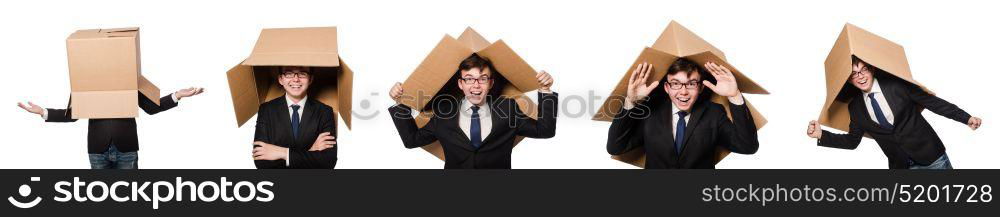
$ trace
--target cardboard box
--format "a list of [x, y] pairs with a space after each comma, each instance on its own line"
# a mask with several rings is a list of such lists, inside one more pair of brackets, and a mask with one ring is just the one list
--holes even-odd
[[79, 30], [70, 35], [66, 40], [71, 90], [70, 106], [72, 110], [71, 117], [75, 119], [92, 118], [96, 119], [111, 118], [129, 118], [138, 116], [138, 98], [140, 93], [159, 105], [159, 89], [151, 82], [141, 75], [141, 71], [138, 28], [120, 28], [116, 29], [97, 29]]
[[311, 28], [285, 28], [263, 29], [251, 54], [246, 60], [231, 69], [227, 73], [237, 125], [241, 126], [257, 113], [259, 105], [279, 97], [283, 97], [285, 93], [277, 81], [278, 70], [280, 66], [304, 66], [313, 67], [313, 80], [308, 89], [308, 96], [333, 108], [335, 113], [339, 113], [349, 130], [351, 126], [351, 116], [353, 73], [338, 54], [336, 27], [313, 27]]
[[[729, 64], [724, 53], [675, 21], [671, 21], [667, 27], [652, 46], [643, 49], [636, 61], [630, 66], [615, 88], [593, 118], [593, 120], [610, 122], [624, 104], [624, 99], [627, 93], [628, 79], [635, 68], [640, 64], [644, 62], [652, 64], [654, 68], [646, 84], [659, 81], [665, 76], [669, 65], [679, 58], [684, 58], [702, 65], [708, 62], [714, 62], [731, 70], [736, 78], [741, 92], [748, 94], [768, 94], [770, 93], [748, 77], [738, 69]], [[614, 159], [640, 167], [645, 167], [645, 151], [641, 147], [623, 154], [612, 156]], [[758, 130], [768, 122], [763, 115], [752, 106], [749, 101], [745, 101]], [[711, 98], [713, 102], [723, 105], [729, 113], [728, 98], [716, 95]], [[727, 149], [718, 148], [717, 163], [730, 153]]]
[[[456, 85], [454, 79], [460, 63], [474, 53], [491, 60], [498, 73], [493, 75], [493, 77], [501, 76], [509, 82], [502, 87], [501, 95], [515, 99], [520, 109], [532, 119], [537, 119], [537, 111], [536, 104], [523, 93], [539, 88], [536, 77], [537, 72], [519, 56], [502, 40], [491, 43], [470, 27], [466, 29], [457, 39], [449, 35], [445, 35], [423, 61], [405, 81], [402, 85], [404, 92], [401, 98], [401, 103], [421, 112], [414, 118], [419, 128], [423, 127], [433, 115], [433, 109], [426, 105], [442, 91], [447, 91], [447, 85]], [[439, 142], [435, 141], [434, 143], [421, 147], [440, 159], [444, 160], [444, 153]], [[519, 136], [515, 140], [515, 146], [524, 138]]]
[[845, 86], [852, 72], [852, 56], [855, 56], [873, 66], [920, 87], [929, 93], [934, 94], [924, 86], [913, 79], [903, 47], [893, 42], [853, 25], [848, 23], [843, 29], [825, 61], [826, 99], [818, 121], [823, 125], [844, 131], [849, 131], [850, 117], [848, 110], [848, 100], [838, 100]]

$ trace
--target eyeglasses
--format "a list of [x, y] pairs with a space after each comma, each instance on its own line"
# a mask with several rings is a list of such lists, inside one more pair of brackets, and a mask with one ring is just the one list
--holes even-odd
[[281, 76], [284, 78], [289, 79], [297, 77], [300, 78], [308, 78], [309, 76], [309, 74], [304, 72], [291, 72], [287, 73], [283, 73], [279, 76]]
[[697, 80], [693, 80], [686, 83], [682, 83], [677, 81], [674, 81], [668, 82], [668, 87], [673, 90], [678, 90], [682, 88], [682, 87], [688, 89], [695, 89], [701, 86], [701, 82]]
[[864, 66], [860, 71], [852, 71], [851, 76], [852, 77], [857, 77], [861, 75], [862, 73], [867, 74], [871, 74], [871, 72], [868, 66]]
[[463, 81], [463, 83], [469, 85], [477, 83], [480, 84], [484, 84], [492, 79], [489, 77], [481, 77], [479, 78], [461, 78], [459, 79]]

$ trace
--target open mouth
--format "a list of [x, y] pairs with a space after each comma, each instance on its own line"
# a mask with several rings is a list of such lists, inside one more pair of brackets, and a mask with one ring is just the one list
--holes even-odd
[[867, 84], [868, 81], [869, 83], [869, 79], [865, 78], [861, 78], [861, 79], [856, 80], [857, 83], [862, 85]]
[[690, 104], [692, 99], [691, 98], [690, 96], [678, 96], [676, 97], [675, 98], [680, 106], [685, 106]]
[[299, 84], [290, 84], [289, 87], [290, 89], [295, 90], [301, 90], [303, 87], [303, 85]]
[[482, 96], [480, 95], [484, 92], [482, 91], [470, 91], [470, 93], [474, 96]]

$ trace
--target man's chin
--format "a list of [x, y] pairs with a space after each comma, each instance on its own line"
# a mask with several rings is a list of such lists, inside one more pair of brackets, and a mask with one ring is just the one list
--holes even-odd
[[287, 94], [293, 97], [297, 98], [301, 98], [305, 96], [305, 93], [303, 92], [290, 92], [286, 91]]
[[468, 99], [470, 103], [477, 105], [481, 105], [483, 101], [483, 98], [481, 97], [470, 97], [466, 99]]
[[691, 106], [691, 104], [690, 103], [686, 104], [684, 104], [681, 102], [674, 101], [673, 104], [675, 106], [679, 109], [682, 110], [690, 110]]

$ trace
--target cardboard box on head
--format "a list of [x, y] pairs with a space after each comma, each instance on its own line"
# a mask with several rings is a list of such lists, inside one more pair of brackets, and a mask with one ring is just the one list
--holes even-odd
[[[491, 61], [495, 69], [492, 76], [497, 77], [501, 76], [508, 82], [495, 84], [502, 84], [501, 96], [515, 99], [520, 109], [533, 119], [537, 119], [537, 111], [536, 104], [529, 99], [524, 93], [539, 88], [536, 77], [537, 72], [519, 56], [502, 40], [491, 43], [471, 28], [466, 28], [464, 32], [456, 39], [446, 34], [433, 50], [402, 84], [404, 92], [400, 99], [401, 103], [420, 112], [415, 118], [418, 127], [424, 127], [433, 115], [433, 106], [427, 106], [438, 93], [446, 90], [447, 85], [458, 85], [454, 79], [460, 63], [471, 55], [476, 54]], [[444, 154], [440, 142], [436, 141], [422, 148], [440, 159], [444, 160]], [[519, 136], [514, 141], [515, 146], [524, 138]]]
[[[647, 84], [659, 81], [665, 76], [668, 68], [675, 61], [681, 57], [703, 65], [708, 62], [712, 62], [730, 69], [736, 78], [738, 87], [742, 93], [755, 94], [768, 94], [770, 93], [727, 62], [724, 53], [675, 21], [671, 21], [667, 27], [652, 46], [644, 48], [636, 60], [629, 68], [592, 120], [611, 122], [623, 105], [627, 92], [628, 80], [633, 70], [640, 64], [645, 62], [653, 65], [653, 71], [650, 75]], [[645, 167], [645, 150], [640, 147], [623, 154], [613, 156], [611, 158], [640, 167]], [[752, 106], [749, 101], [745, 101], [756, 126], [759, 131], [767, 122], [763, 115]], [[713, 94], [711, 101], [724, 106], [729, 113], [728, 98]], [[729, 154], [728, 150], [718, 148], [716, 164]]]
[[920, 87], [930, 94], [935, 94], [913, 79], [903, 47], [893, 42], [853, 25], [848, 23], [844, 27], [825, 61], [826, 99], [818, 120], [820, 124], [843, 131], [849, 131], [850, 118], [847, 100], [838, 100], [852, 73], [852, 57], [855, 56], [872, 66]]
[[91, 118], [95, 119], [108, 118], [129, 118], [138, 116], [138, 99], [139, 93], [159, 105], [159, 88], [141, 75], [141, 71], [139, 43], [139, 27], [130, 28], [77, 30], [66, 39], [71, 91], [70, 107], [72, 111], [71, 117], [75, 119]]
[[336, 27], [312, 27], [310, 28], [285, 28], [263, 29], [251, 54], [247, 59], [227, 72], [237, 124], [241, 126], [258, 112], [259, 105], [284, 95], [284, 90], [277, 82], [278, 69], [282, 66], [302, 66], [311, 67], [313, 79], [308, 89], [308, 96], [333, 108], [335, 113], [339, 113], [349, 130], [351, 126], [351, 116], [353, 73], [338, 54]]

